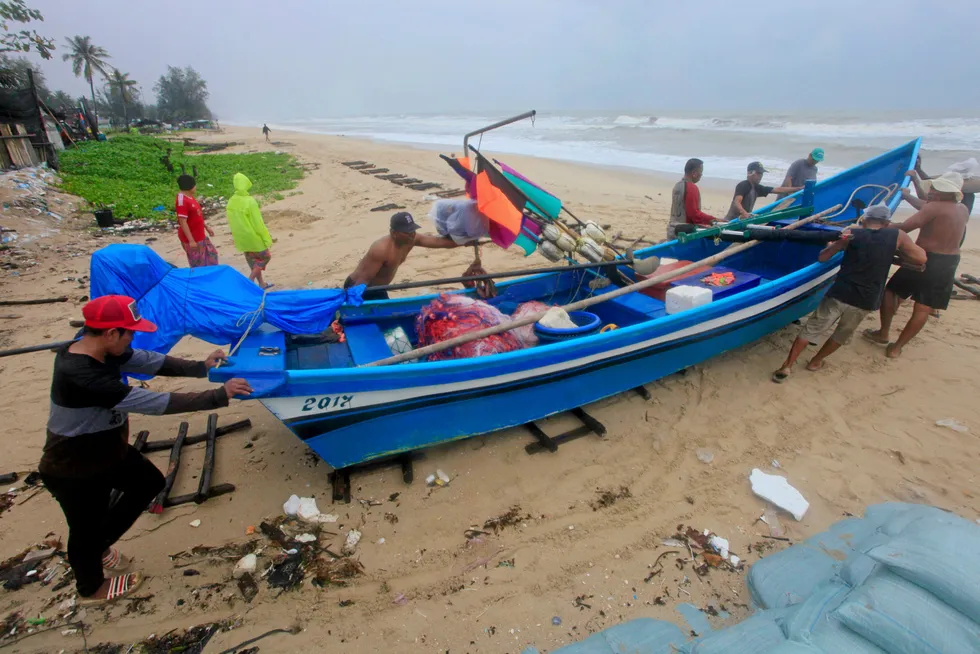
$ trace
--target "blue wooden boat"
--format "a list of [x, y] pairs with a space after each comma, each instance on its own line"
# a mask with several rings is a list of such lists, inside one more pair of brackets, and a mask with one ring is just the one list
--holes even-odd
[[[425, 295], [342, 307], [339, 318], [346, 331], [346, 343], [311, 343], [264, 324], [247, 335], [230, 366], [210, 371], [213, 382], [244, 375], [256, 389], [255, 397], [335, 470], [463, 438], [517, 426], [627, 391], [766, 336], [813, 311], [838, 271], [839, 258], [822, 264], [816, 260], [820, 245], [796, 242], [765, 242], [725, 260], [725, 268], [737, 271], [743, 282], [701, 307], [668, 315], [663, 302], [637, 291], [590, 308], [605, 324], [614, 323], [618, 329], [563, 342], [554, 342], [513, 352], [469, 359], [372, 367], [362, 366], [391, 356], [383, 331], [399, 325], [415, 341], [415, 320], [421, 308], [437, 296]], [[920, 149], [918, 139], [816, 184], [813, 195], [814, 213], [845, 203], [862, 184], [902, 187]], [[528, 299], [563, 305], [616, 287], [592, 291], [589, 284], [600, 272], [586, 269], [529, 276], [498, 284], [499, 296], [491, 301], [506, 314]], [[724, 250], [729, 244], [706, 238], [683, 243], [673, 241], [638, 252], [636, 257], [657, 256], [695, 262]], [[879, 193], [879, 188], [862, 188], [853, 196], [868, 205]], [[896, 209], [901, 195], [895, 192], [887, 203]], [[756, 212], [772, 212], [776, 202]], [[841, 229], [816, 224], [813, 229]]]

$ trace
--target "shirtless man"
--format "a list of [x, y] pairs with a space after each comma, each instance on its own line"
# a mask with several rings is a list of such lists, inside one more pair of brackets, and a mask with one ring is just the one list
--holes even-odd
[[[389, 234], [374, 242], [355, 270], [346, 280], [344, 284], [345, 289], [361, 284], [369, 286], [389, 285], [395, 277], [398, 269], [415, 246], [438, 249], [459, 247], [457, 243], [448, 237], [415, 234], [419, 227], [409, 212], [398, 212], [391, 217]], [[364, 301], [389, 299], [387, 291], [370, 291], [363, 294]]]
[[[960, 247], [969, 217], [966, 207], [961, 204], [963, 177], [957, 173], [948, 172], [939, 177], [921, 182], [928, 198], [918, 212], [903, 223], [895, 226], [906, 232], [920, 230], [916, 243], [928, 253], [925, 270], [921, 272], [903, 268], [894, 274], [887, 285], [880, 311], [881, 330], [865, 330], [865, 337], [875, 343], [886, 344], [886, 356], [893, 358], [900, 356], [904, 347], [924, 326], [933, 310], [945, 310], [948, 306], [956, 271], [960, 258]], [[914, 302], [913, 314], [895, 343], [889, 343], [890, 327], [900, 301], [911, 297]]]

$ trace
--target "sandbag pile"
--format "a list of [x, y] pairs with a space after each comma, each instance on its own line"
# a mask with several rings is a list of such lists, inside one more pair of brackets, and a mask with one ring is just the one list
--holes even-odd
[[562, 654], [723, 654], [964, 654], [980, 652], [980, 525], [930, 506], [889, 503], [869, 507], [863, 519], [849, 519], [836, 523], [827, 531], [753, 564], [748, 577], [748, 587], [759, 612], [739, 624], [691, 640], [673, 623], [648, 619], [634, 620], [593, 635], [581, 642], [556, 650]]

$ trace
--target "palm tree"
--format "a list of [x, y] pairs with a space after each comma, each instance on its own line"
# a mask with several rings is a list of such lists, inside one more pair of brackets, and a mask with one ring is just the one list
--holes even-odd
[[111, 76], [108, 79], [108, 86], [112, 92], [118, 93], [123, 106], [124, 122], [125, 126], [128, 127], [128, 105], [134, 102], [134, 89], [138, 86], [138, 82], [129, 78], [129, 73], [123, 73], [117, 69], [113, 69]]
[[77, 77], [83, 77], [90, 85], [94, 114], [96, 110], [95, 103], [94, 74], [99, 73], [104, 77], [108, 77], [108, 71], [110, 67], [106, 61], [110, 56], [105, 49], [91, 43], [91, 38], [87, 36], [76, 36], [65, 40], [69, 52], [63, 55], [63, 61], [71, 61], [73, 73]]

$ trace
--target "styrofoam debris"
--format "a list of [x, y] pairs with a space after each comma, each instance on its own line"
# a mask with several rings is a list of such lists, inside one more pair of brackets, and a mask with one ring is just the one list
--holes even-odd
[[189, 523], [190, 526], [196, 528], [200, 526], [201, 524], [201, 520], [199, 519], [195, 519]]
[[765, 473], [755, 467], [750, 474], [750, 482], [754, 493], [778, 507], [791, 513], [797, 521], [802, 520], [809, 508], [809, 504], [799, 491], [789, 484], [785, 477]]
[[731, 555], [730, 557], [730, 561], [733, 567], [738, 567], [740, 563], [740, 559], [739, 557], [735, 555]]
[[341, 552], [346, 555], [352, 554], [355, 550], [361, 538], [361, 532], [357, 530], [352, 529], [348, 533]]
[[301, 543], [307, 543], [316, 541], [318, 539], [315, 535], [308, 533], [304, 533], [295, 537], [294, 540]]
[[315, 499], [311, 497], [300, 498], [300, 503], [297, 511], [297, 515], [300, 519], [308, 522], [317, 521], [320, 515]]

